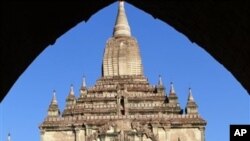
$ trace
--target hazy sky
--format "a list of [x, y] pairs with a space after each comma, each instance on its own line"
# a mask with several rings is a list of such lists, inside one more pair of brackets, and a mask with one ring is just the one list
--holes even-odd
[[[189, 39], [168, 25], [146, 13], [126, 3], [125, 6], [133, 37], [136, 37], [139, 43], [145, 75], [149, 80], [151, 84], [156, 84], [158, 79], [158, 74], [162, 75], [163, 82], [166, 88], [167, 93], [169, 92], [170, 82], [173, 81], [175, 88], [181, 107], [185, 109], [188, 93], [188, 87], [192, 88], [194, 98], [198, 105], [200, 114], [208, 123], [206, 127], [206, 141], [229, 141], [229, 124], [250, 124], [250, 98], [247, 92], [232, 75], [232, 74], [206, 52], [196, 44], [191, 42]], [[82, 75], [86, 76], [88, 86], [92, 86], [101, 75], [101, 68], [103, 53], [106, 41], [112, 36], [113, 29], [117, 12], [117, 3], [114, 3], [92, 16], [89, 21], [80, 23], [69, 31], [57, 39], [56, 43], [44, 50], [20, 77], [0, 105], [0, 141], [6, 141], [8, 132], [12, 134], [12, 141], [36, 141], [40, 140], [40, 133], [38, 127], [47, 115], [47, 110], [52, 97], [52, 91], [55, 89], [57, 93], [57, 99], [62, 112], [65, 105], [66, 96], [69, 94], [70, 85], [73, 84], [76, 95], [78, 96], [81, 83]]]

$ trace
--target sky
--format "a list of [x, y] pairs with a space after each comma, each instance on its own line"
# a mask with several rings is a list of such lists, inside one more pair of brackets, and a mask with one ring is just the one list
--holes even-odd
[[[191, 86], [194, 98], [199, 107], [199, 113], [207, 122], [205, 135], [206, 141], [229, 141], [229, 124], [250, 124], [250, 97], [247, 92], [242, 86], [224, 66], [216, 61], [213, 57], [195, 43], [190, 41], [187, 37], [159, 19], [155, 19], [150, 15], [131, 5], [126, 3], [125, 7], [132, 34], [138, 40], [145, 75], [151, 84], [157, 84], [158, 76], [161, 75], [167, 94], [169, 94], [170, 82], [173, 82], [181, 106], [184, 110], [187, 102], [188, 88]], [[112, 36], [113, 29], [117, 12], [117, 3], [114, 3], [99, 11], [86, 22], [81, 22], [56, 40], [55, 44], [49, 46], [39, 55], [19, 78], [10, 90], [8, 94], [0, 104], [0, 141], [6, 141], [8, 133], [11, 132], [12, 141], [40, 141], [40, 132], [38, 127], [43, 121], [47, 114], [48, 107], [52, 98], [52, 92], [56, 89], [58, 103], [61, 111], [63, 111], [65, 105], [65, 101], [70, 89], [70, 85], [73, 84], [76, 96], [79, 96], [79, 91], [81, 83], [82, 77], [86, 75], [87, 87], [94, 86], [96, 80], [101, 77], [101, 69], [102, 59], [106, 41]]]

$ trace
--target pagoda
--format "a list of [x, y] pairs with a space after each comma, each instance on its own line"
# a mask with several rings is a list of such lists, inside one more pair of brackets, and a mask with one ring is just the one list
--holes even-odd
[[158, 84], [154, 85], [149, 84], [148, 80], [143, 73], [143, 67], [138, 44], [136, 39], [131, 36], [131, 32], [124, 7], [124, 1], [119, 1], [118, 12], [115, 25], [113, 32], [113, 36], [107, 41], [104, 53], [102, 65], [102, 77], [96, 81], [95, 85], [91, 87], [87, 87], [85, 77], [83, 78], [79, 96], [75, 95], [73, 85], [71, 85], [66, 101], [66, 106], [61, 113], [56, 98], [56, 91], [53, 91], [53, 97], [49, 106], [47, 116], [39, 127], [41, 137], [41, 141], [205, 141], [205, 131], [206, 121], [198, 114], [198, 108], [190, 88], [188, 92], [187, 104], [184, 110], [180, 107], [173, 83], [170, 84], [170, 90], [168, 95], [166, 91], [160, 75]]

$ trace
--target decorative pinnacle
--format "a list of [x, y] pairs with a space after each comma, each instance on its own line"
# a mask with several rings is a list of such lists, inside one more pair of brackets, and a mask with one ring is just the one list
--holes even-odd
[[158, 85], [161, 85], [162, 87], [163, 84], [161, 75], [159, 75]]
[[83, 76], [82, 81], [82, 87], [86, 87], [86, 78], [87, 77]]
[[53, 96], [51, 104], [52, 103], [53, 104], [57, 104], [56, 96], [56, 92], [57, 91], [53, 90]]
[[172, 81], [170, 84], [170, 93], [175, 93], [175, 91], [174, 86]]
[[70, 95], [74, 95], [74, 91], [73, 84], [71, 84], [70, 89]]
[[113, 34], [114, 37], [121, 36], [131, 36], [131, 33], [127, 18], [125, 11], [124, 5], [124, 1], [119, 0], [119, 5], [118, 12], [115, 25], [114, 29]]
[[189, 88], [189, 90], [188, 101], [194, 101], [194, 97], [193, 99], [191, 88]]

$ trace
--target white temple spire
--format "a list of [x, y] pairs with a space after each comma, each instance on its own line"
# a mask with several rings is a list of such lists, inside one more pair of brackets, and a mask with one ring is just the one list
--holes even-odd
[[59, 116], [60, 115], [60, 111], [58, 107], [58, 103], [56, 97], [56, 92], [57, 91], [53, 90], [53, 95], [51, 103], [49, 106], [48, 112], [48, 116]]
[[161, 85], [162, 87], [163, 83], [162, 78], [160, 74], [159, 76], [158, 85]]
[[113, 33], [113, 36], [117, 37], [120, 36], [131, 36], [131, 33], [127, 18], [125, 11], [124, 5], [124, 1], [120, 0], [119, 3], [118, 13], [117, 16], [115, 25]]
[[80, 97], [82, 97], [87, 94], [86, 80], [86, 78], [84, 75], [82, 78], [82, 85], [80, 91]]
[[71, 84], [70, 89], [70, 95], [74, 95], [74, 91], [73, 84]]
[[189, 91], [187, 103], [185, 111], [186, 111], [186, 114], [198, 114], [198, 106], [194, 100], [192, 93], [191, 88], [189, 88]]
[[56, 93], [55, 89], [54, 91], [53, 89], [53, 96], [51, 104], [52, 103], [53, 104], [57, 104]]
[[83, 76], [82, 81], [82, 87], [86, 87], [86, 78], [87, 77]]
[[67, 105], [69, 105], [74, 104], [75, 100], [74, 89], [73, 84], [71, 84], [70, 89], [69, 95], [68, 96], [66, 100], [67, 101]]
[[188, 101], [194, 101], [194, 97], [193, 99], [191, 88], [189, 88], [189, 90]]
[[175, 91], [174, 86], [172, 81], [170, 84], [170, 93], [175, 93]]

